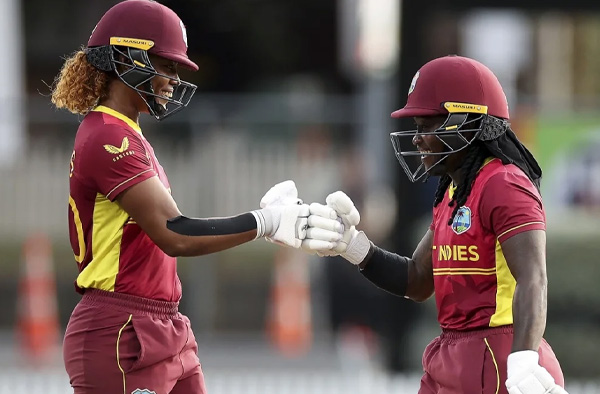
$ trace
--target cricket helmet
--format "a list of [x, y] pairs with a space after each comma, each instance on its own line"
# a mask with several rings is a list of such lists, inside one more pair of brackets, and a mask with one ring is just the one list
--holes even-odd
[[[195, 71], [199, 70], [197, 65], [187, 57], [187, 36], [185, 26], [176, 13], [167, 7], [153, 0], [126, 0], [115, 5], [106, 12], [95, 27], [88, 41], [86, 52], [88, 61], [98, 69], [109, 72], [115, 72], [121, 81], [134, 90], [143, 98], [151, 113], [156, 119], [161, 120], [187, 106], [197, 87], [190, 83], [157, 72], [150, 61], [148, 54], [153, 54], [175, 62], [186, 68]], [[159, 104], [156, 100], [159, 95], [152, 90], [151, 79], [158, 75], [177, 82], [172, 97], [160, 96], [167, 101], [165, 106]]]
[[[447, 158], [451, 154], [461, 151], [477, 139], [490, 141], [505, 132], [508, 127], [509, 112], [506, 96], [497, 78], [490, 69], [478, 61], [465, 57], [451, 55], [432, 60], [421, 67], [412, 80], [409, 90], [406, 106], [390, 114], [394, 118], [422, 117], [446, 115], [446, 119], [437, 130], [429, 132], [423, 132], [417, 129], [390, 133], [396, 156], [412, 183], [427, 176], [431, 169]], [[417, 135], [434, 135], [442, 141], [446, 148], [444, 152], [423, 153], [418, 151], [411, 141]], [[433, 166], [426, 169], [421, 161], [422, 155], [431, 155], [440, 157]]]

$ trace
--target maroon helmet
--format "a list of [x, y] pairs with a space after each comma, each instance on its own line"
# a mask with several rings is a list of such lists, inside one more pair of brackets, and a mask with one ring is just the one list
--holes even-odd
[[174, 80], [173, 78], [157, 72], [149, 61], [148, 53], [168, 59], [194, 71], [199, 70], [197, 65], [187, 57], [187, 38], [185, 26], [175, 12], [160, 3], [150, 0], [127, 0], [115, 5], [106, 12], [97, 24], [89, 38], [86, 51], [88, 60], [94, 66], [104, 71], [115, 72], [122, 81], [140, 94], [154, 117], [160, 120], [187, 106], [196, 89], [196, 85], [176, 79], [178, 83], [172, 97], [160, 97], [167, 100], [167, 106], [159, 105], [155, 99], [159, 95], [152, 91], [151, 79], [157, 75]]
[[[394, 118], [402, 118], [447, 115], [445, 122], [435, 131], [426, 133], [414, 130], [395, 132], [391, 133], [391, 140], [398, 159], [411, 181], [415, 182], [428, 174], [430, 170], [451, 154], [466, 149], [475, 139], [486, 140], [496, 138], [505, 131], [508, 126], [509, 113], [507, 99], [497, 78], [490, 69], [478, 61], [465, 57], [452, 55], [435, 59], [423, 65], [415, 75], [410, 85], [406, 106], [390, 114]], [[416, 135], [435, 135], [446, 145], [446, 151], [439, 153], [423, 153], [418, 151], [412, 143], [412, 139]], [[432, 166], [426, 170], [420, 159], [423, 155], [439, 156], [439, 160]], [[407, 160], [412, 159], [417, 168], [413, 170]]]

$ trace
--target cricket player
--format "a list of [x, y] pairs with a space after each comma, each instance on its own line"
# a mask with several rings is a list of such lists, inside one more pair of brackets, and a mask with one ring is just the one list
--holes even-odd
[[305, 231], [309, 207], [298, 198], [294, 181], [278, 183], [266, 193], [260, 203], [261, 209], [231, 217], [199, 219], [183, 216], [170, 193], [170, 185], [165, 172], [139, 125], [139, 115], [146, 112], [160, 121], [187, 106], [197, 86], [179, 79], [178, 66], [198, 71], [198, 66], [188, 58], [186, 29], [180, 18], [169, 8], [151, 0], [128, 0], [116, 4], [103, 15], [90, 36], [86, 47], [67, 58], [53, 86], [52, 101], [55, 106], [84, 116], [77, 131], [70, 163], [70, 187], [68, 216], [70, 240], [79, 272], [75, 282], [76, 290], [83, 295], [70, 317], [64, 340], [64, 363], [75, 394], [204, 394], [206, 390], [198, 355], [198, 347], [188, 318], [177, 311], [182, 292], [176, 264], [176, 256], [197, 256], [228, 249], [261, 237], [286, 245], [299, 247]]
[[[432, 60], [423, 66], [413, 78], [405, 107], [392, 113], [393, 118], [414, 118], [415, 130], [391, 133], [391, 137], [397, 158], [411, 181], [439, 175], [439, 184], [434, 198], [432, 224], [410, 258], [376, 247], [362, 231], [355, 229], [361, 217], [349, 197], [340, 191], [328, 195], [325, 205], [313, 203], [304, 249], [324, 255], [340, 255], [359, 267], [361, 273], [378, 287], [421, 303], [435, 294], [441, 334], [426, 347], [422, 358], [423, 372], [419, 394], [507, 394], [564, 394], [564, 378], [558, 361], [550, 346], [543, 338], [546, 323], [547, 297], [545, 214], [539, 190], [541, 170], [533, 156], [517, 138], [510, 127], [508, 103], [497, 77], [484, 65], [467, 57], [447, 56]], [[343, 233], [343, 240], [332, 249], [323, 249], [319, 242], [335, 239], [337, 231]]]

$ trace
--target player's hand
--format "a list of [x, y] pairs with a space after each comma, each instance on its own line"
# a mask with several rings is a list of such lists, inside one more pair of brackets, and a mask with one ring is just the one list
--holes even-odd
[[268, 241], [297, 248], [301, 246], [302, 241], [306, 236], [307, 223], [309, 214], [309, 206], [298, 198], [298, 192], [295, 184], [291, 179], [277, 184], [270, 189], [262, 198], [260, 202], [261, 209], [252, 212], [257, 220], [257, 238], [265, 236]]
[[[310, 214], [308, 222], [307, 238], [303, 241], [302, 248], [308, 251], [314, 251], [321, 256], [331, 256], [340, 255], [353, 264], [358, 265], [365, 259], [370, 247], [370, 242], [364, 232], [356, 230], [355, 226], [360, 223], [360, 215], [351, 199], [344, 192], [338, 191], [326, 197], [326, 206], [316, 203], [310, 204]], [[326, 242], [336, 242], [332, 247], [324, 247]]]
[[317, 203], [313, 203], [309, 205], [310, 211], [310, 215], [308, 218], [308, 227], [305, 238], [302, 242], [302, 249], [312, 254], [316, 253], [320, 256], [333, 256], [341, 254], [334, 250], [338, 242], [342, 240], [344, 231], [344, 226], [341, 219], [333, 208]]
[[507, 379], [506, 384], [509, 394], [568, 394], [563, 388], [555, 383], [554, 379], [546, 369], [539, 365], [539, 354], [531, 350], [525, 350], [512, 353], [508, 356], [507, 365]]

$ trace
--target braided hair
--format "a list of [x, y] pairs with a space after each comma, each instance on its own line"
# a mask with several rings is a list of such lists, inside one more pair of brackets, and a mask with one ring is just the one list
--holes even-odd
[[[478, 141], [474, 141], [469, 147], [465, 158], [462, 165], [459, 170], [464, 181], [459, 184], [453, 196], [448, 205], [454, 208], [451, 216], [448, 221], [448, 225], [452, 225], [453, 219], [460, 207], [464, 205], [471, 191], [476, 177], [481, 167], [485, 161], [491, 154], [482, 142]], [[447, 173], [440, 178], [436, 192], [435, 191], [434, 207], [438, 205], [443, 200], [444, 195], [452, 180]]]
[[[519, 167], [539, 190], [542, 171], [532, 154], [518, 139], [512, 130], [507, 120], [489, 116], [482, 119], [482, 133], [469, 145], [464, 161], [459, 169], [461, 177], [464, 181], [459, 184], [449, 204], [454, 207], [452, 214], [448, 221], [448, 225], [452, 225], [453, 220], [459, 208], [465, 204], [480, 168], [488, 157], [492, 156], [500, 159], [503, 164], [513, 164]], [[445, 193], [452, 181], [450, 175], [446, 174], [440, 178], [434, 199], [434, 208], [443, 200]]]

